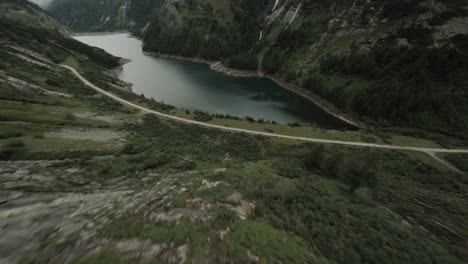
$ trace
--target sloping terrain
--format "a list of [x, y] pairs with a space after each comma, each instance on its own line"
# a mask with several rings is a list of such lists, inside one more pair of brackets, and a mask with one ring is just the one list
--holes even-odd
[[126, 29], [143, 38], [145, 44], [144, 49], [148, 51], [223, 61], [226, 66], [255, 71], [276, 76], [309, 90], [330, 101], [347, 113], [378, 127], [396, 127], [412, 128], [411, 133], [420, 134], [424, 130], [466, 139], [468, 124], [468, 100], [466, 94], [468, 70], [466, 43], [468, 23], [467, 1], [428, 0], [365, 1], [361, 0], [319, 1], [315, 0], [215, 1], [204, 0], [190, 1], [100, 1], [57, 1], [48, 10], [76, 30], [119, 30]]
[[109, 100], [84, 85], [60, 64], [67, 64], [98, 86], [136, 104], [170, 114], [174, 108], [131, 93], [126, 85], [115, 78], [115, 67], [119, 67], [119, 59], [62, 35], [53, 27], [38, 24], [40, 17], [48, 15], [24, 1], [8, 0], [0, 4], [0, 263], [463, 263], [468, 257], [467, 247], [468, 229], [466, 225], [468, 184], [465, 155], [452, 155], [445, 157], [465, 172], [455, 173], [424, 155], [411, 152], [384, 150], [363, 151], [352, 147], [325, 146], [231, 133], [180, 123], [141, 113]]
[[47, 9], [56, 17], [76, 32], [103, 31], [109, 31], [130, 30], [138, 32], [150, 22], [158, 11], [163, 1], [157, 0], [142, 0], [138, 1], [124, 0], [103, 0], [101, 1], [87, 0], [74, 1], [70, 0], [59, 0], [51, 2]]

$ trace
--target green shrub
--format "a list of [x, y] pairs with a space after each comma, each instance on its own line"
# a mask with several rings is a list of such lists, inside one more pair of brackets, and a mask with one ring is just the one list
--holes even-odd
[[4, 132], [0, 132], [0, 139], [12, 138], [21, 137], [23, 136], [23, 133], [22, 132], [12, 131], [6, 131]]
[[213, 119], [212, 115], [209, 114], [201, 111], [195, 111], [195, 115], [194, 119], [201, 122], [207, 122], [212, 120]]
[[23, 148], [25, 145], [23, 141], [19, 140], [17, 141], [13, 141], [8, 143], [5, 147], [8, 148]]
[[99, 170], [99, 174], [102, 175], [107, 175], [112, 169], [113, 168], [109, 165], [108, 165], [106, 166], [105, 166]]
[[60, 87], [60, 83], [55, 80], [47, 79], [45, 83], [48, 85], [56, 87]]
[[303, 162], [301, 160], [292, 158], [288, 158], [284, 159], [277, 160], [274, 165], [276, 166], [280, 175], [289, 178], [299, 178], [303, 176], [306, 172]]
[[76, 120], [76, 116], [75, 115], [71, 113], [67, 113], [65, 116], [65, 119], [69, 121], [71, 121]]
[[242, 55], [234, 56], [230, 58], [229, 58], [227, 63], [229, 67], [244, 70], [250, 70], [252, 71], [257, 70], [258, 64], [258, 60], [255, 54], [242, 54]]
[[143, 164], [143, 169], [147, 170], [148, 169], [156, 169], [161, 167], [172, 162], [174, 158], [166, 154], [157, 154], [155, 155], [154, 155], [147, 157]]
[[196, 168], [197, 167], [197, 163], [195, 161], [191, 160], [182, 160], [176, 167], [177, 169], [182, 170], [192, 170]]
[[17, 150], [9, 148], [4, 148], [6, 149], [1, 149], [0, 152], [0, 160], [7, 160], [13, 157], [17, 151]]

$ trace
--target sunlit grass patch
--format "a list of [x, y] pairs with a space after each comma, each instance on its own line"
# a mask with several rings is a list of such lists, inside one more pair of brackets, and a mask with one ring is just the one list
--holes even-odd
[[80, 69], [80, 64], [77, 59], [73, 56], [70, 55], [69, 57], [68, 55], [64, 63], [65, 65], [69, 66], [78, 70]]
[[119, 239], [132, 238], [149, 239], [154, 242], [158, 243], [171, 242], [184, 242], [188, 241], [195, 242], [201, 239], [206, 234], [210, 227], [202, 223], [196, 223], [187, 219], [183, 219], [177, 222], [171, 223], [145, 223], [133, 218], [122, 218], [120, 219], [114, 219], [108, 224], [98, 231], [99, 235], [110, 238]]
[[319, 259], [314, 256], [311, 252], [311, 248], [302, 240], [284, 232], [277, 230], [267, 223], [260, 221], [239, 221], [231, 227], [231, 231], [226, 235], [225, 246], [227, 255], [233, 255], [247, 263], [253, 259], [258, 258], [260, 263], [272, 263], [276, 262], [283, 263], [320, 263]]

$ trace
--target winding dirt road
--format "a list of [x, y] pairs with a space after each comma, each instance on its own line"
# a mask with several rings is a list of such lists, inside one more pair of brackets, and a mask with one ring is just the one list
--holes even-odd
[[[468, 154], [468, 149], [454, 149], [432, 148], [414, 147], [391, 145], [369, 143], [348, 141], [332, 140], [304, 137], [291, 136], [243, 129], [222, 126], [200, 122], [166, 114], [143, 107], [130, 102], [121, 98], [98, 87], [91, 83], [73, 68], [66, 65], [59, 65], [69, 70], [86, 85], [98, 92], [112, 99], [130, 107], [140, 110], [143, 112], [157, 115], [165, 118], [174, 120], [185, 123], [199, 125], [205, 127], [229, 131], [269, 137], [279, 138], [324, 144], [342, 145], [360, 147], [384, 149], [397, 150], [412, 151], [423, 152], [440, 161], [441, 160], [434, 155], [437, 153], [456, 154], [454, 153], [464, 153]], [[443, 162], [445, 165], [449, 165], [447, 163]]]

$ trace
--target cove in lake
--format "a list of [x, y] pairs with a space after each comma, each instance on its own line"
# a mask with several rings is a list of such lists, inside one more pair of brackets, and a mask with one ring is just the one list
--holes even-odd
[[315, 124], [320, 127], [327, 128], [341, 128], [342, 124], [318, 107], [304, 98], [280, 87], [269, 79], [263, 78], [247, 78], [227, 76], [221, 73], [210, 70], [209, 65], [187, 61], [149, 56], [143, 53], [141, 41], [126, 34], [120, 33], [116, 34], [75, 36], [74, 38], [91, 46], [99, 47], [116, 56], [129, 59], [132, 61], [124, 65], [119, 77], [122, 80], [133, 84], [133, 92], [181, 108], [206, 112], [216, 114], [228, 114], [233, 116], [242, 117], [250, 116], [256, 119], [261, 119], [273, 121], [284, 124], [294, 122]]

